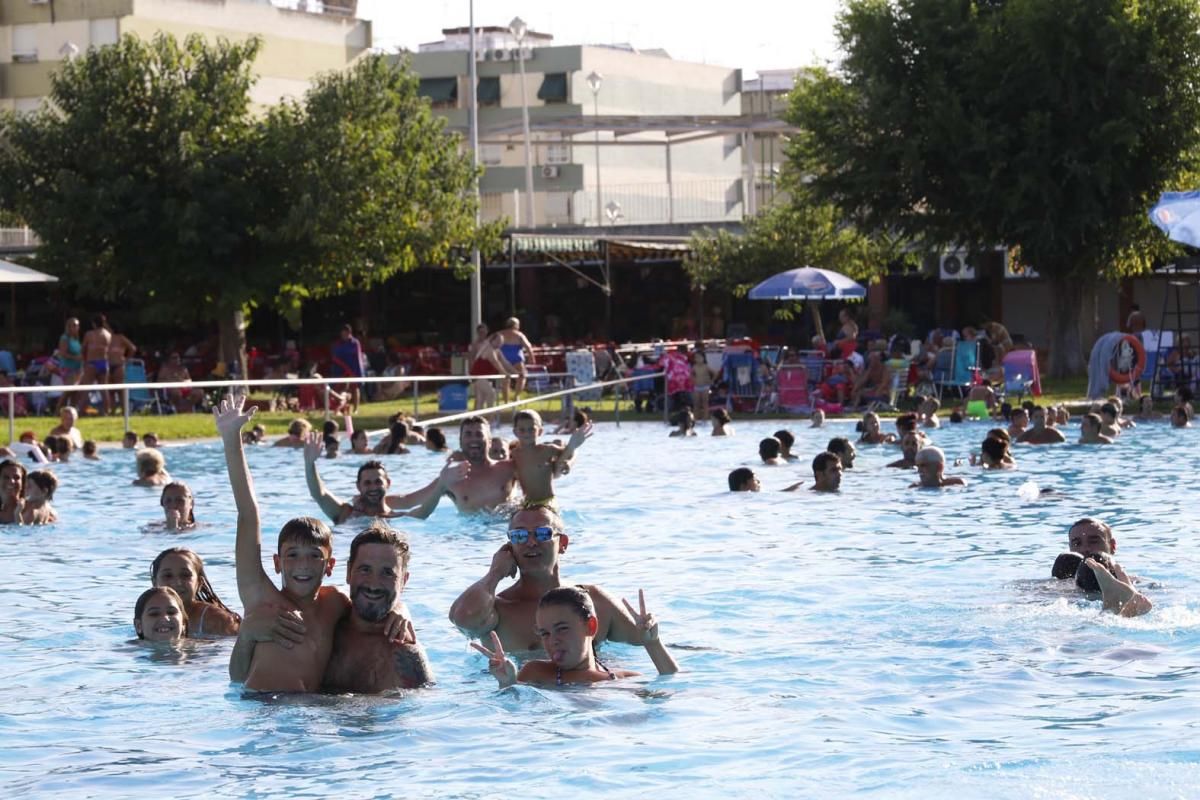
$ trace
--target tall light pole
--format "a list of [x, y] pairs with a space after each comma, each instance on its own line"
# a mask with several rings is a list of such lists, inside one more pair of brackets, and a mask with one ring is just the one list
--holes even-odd
[[[476, 172], [476, 176], [473, 181], [473, 190], [476, 203], [475, 212], [476, 231], [481, 226], [481, 202], [479, 180], [477, 172], [479, 167], [478, 146], [478, 109], [476, 89], [477, 83], [476, 38], [473, 9], [473, 0], [469, 1], [469, 81], [470, 85], [468, 105], [470, 147], [473, 167]], [[469, 339], [473, 338], [475, 332], [482, 320], [481, 254], [477, 245], [472, 248], [472, 269], [470, 279], [470, 313], [471, 323]]]
[[[596, 172], [596, 218], [598, 226], [602, 225], [602, 201], [600, 159], [600, 139], [598, 126], [594, 132]], [[593, 124], [598, 124], [598, 93], [603, 81], [603, 75], [593, 70], [586, 78], [589, 87], [593, 94]]]
[[522, 103], [522, 125], [524, 141], [525, 176], [526, 193], [525, 202], [525, 227], [535, 228], [534, 207], [534, 191], [531, 148], [531, 139], [524, 56], [524, 39], [528, 31], [528, 26], [519, 16], [510, 21], [509, 30], [517, 41]]

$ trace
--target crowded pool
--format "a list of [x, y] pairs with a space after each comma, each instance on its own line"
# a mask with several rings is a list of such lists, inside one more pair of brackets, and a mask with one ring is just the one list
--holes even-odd
[[[642, 588], [682, 672], [659, 678], [640, 647], [603, 644], [607, 662], [644, 673], [642, 677], [582, 689], [497, 688], [485, 661], [445, 617], [453, 598], [483, 575], [506, 530], [503, 518], [461, 517], [446, 503], [428, 521], [398, 521], [412, 541], [411, 577], [404, 594], [437, 679], [434, 687], [384, 696], [247, 698], [226, 674], [231, 641], [190, 641], [173, 650], [134, 641], [131, 612], [157, 552], [177, 544], [197, 550], [220, 597], [240, 611], [233, 567], [235, 513], [218, 442], [165, 447], [168, 470], [196, 493], [196, 531], [165, 533], [157, 490], [134, 487], [131, 451], [107, 450], [101, 462], [59, 464], [58, 524], [0, 530], [0, 669], [4, 674], [0, 783], [6, 794], [116, 796], [544, 796], [574, 789], [624, 797], [685, 791], [692, 795], [937, 797], [1190, 796], [1200, 784], [1200, 749], [1192, 741], [1200, 704], [1200, 548], [1192, 533], [1199, 461], [1191, 430], [1146, 423], [1110, 447], [1014, 445], [1018, 470], [998, 473], [951, 465], [970, 485], [938, 492], [907, 489], [915, 474], [883, 467], [898, 456], [895, 446], [863, 446], [837, 497], [776, 491], [810, 475], [809, 462], [831, 437], [852, 431], [845, 423], [814, 430], [795, 420], [797, 464], [757, 466], [756, 443], [783, 423], [738, 420], [733, 438], [669, 439], [662, 423], [601, 424], [557, 489], [571, 543], [561, 562], [565, 581], [593, 582], [634, 601]], [[1098, 516], [1115, 527], [1121, 564], [1144, 579], [1155, 609], [1140, 619], [1121, 619], [1048, 577], [1071, 521]], [[268, 556], [280, 525], [291, 516], [320, 513], [306, 491], [300, 452], [252, 447], [248, 459], [256, 480]], [[416, 452], [385, 458], [396, 489], [417, 488], [438, 472], [440, 456]], [[987, 426], [972, 422], [933, 432], [951, 460], [976, 448]], [[346, 455], [320, 465], [329, 489], [348, 497], [361, 458]], [[764, 486], [760, 494], [726, 492], [726, 474], [742, 464], [755, 468]], [[334, 584], [341, 587], [353, 522], [336, 529]]]

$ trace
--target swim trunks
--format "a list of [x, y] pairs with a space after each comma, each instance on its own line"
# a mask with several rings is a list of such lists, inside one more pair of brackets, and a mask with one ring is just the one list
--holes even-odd
[[518, 344], [502, 344], [500, 349], [505, 358], [512, 364], [516, 365], [524, 361], [524, 349], [522, 345]]
[[470, 375], [487, 375], [498, 374], [498, 370], [493, 363], [485, 359], [477, 358], [471, 365], [469, 372]]
[[87, 361], [89, 365], [91, 365], [98, 374], [107, 374], [109, 370], [109, 363], [107, 359], [96, 359]]

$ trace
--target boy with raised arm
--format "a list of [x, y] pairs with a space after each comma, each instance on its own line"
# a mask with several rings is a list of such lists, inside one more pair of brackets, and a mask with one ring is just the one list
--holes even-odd
[[538, 438], [543, 432], [542, 421], [537, 411], [526, 409], [514, 413], [513, 423], [518, 445], [513, 454], [516, 475], [524, 494], [523, 506], [527, 508], [551, 504], [554, 499], [552, 480], [554, 476], [569, 473], [571, 460], [577, 448], [592, 435], [592, 424], [588, 422], [573, 432], [565, 447], [559, 444], [538, 444]]
[[338, 622], [350, 610], [350, 601], [333, 587], [321, 587], [322, 579], [333, 572], [332, 533], [323, 522], [306, 516], [288, 521], [280, 531], [273, 567], [282, 575], [282, 589], [277, 589], [263, 568], [259, 511], [243, 449], [241, 431], [255, 411], [243, 412], [244, 397], [225, 397], [213, 413], [224, 451], [238, 515], [235, 552], [238, 589], [247, 616], [272, 610], [277, 613], [296, 612], [303, 622], [304, 635], [290, 647], [269, 641], [255, 643], [252, 638], [239, 636], [230, 659], [230, 678], [253, 690], [279, 692], [319, 692]]

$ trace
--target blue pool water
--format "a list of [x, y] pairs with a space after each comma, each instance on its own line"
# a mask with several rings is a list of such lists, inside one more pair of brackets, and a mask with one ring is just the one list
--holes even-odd
[[[233, 568], [234, 514], [218, 444], [167, 447], [168, 469], [195, 490], [200, 531], [174, 536], [145, 526], [162, 519], [155, 491], [131, 487], [132, 454], [108, 450], [102, 462], [62, 465], [58, 526], [0, 530], [0, 785], [4, 796], [224, 797], [545, 796], [578, 789], [613, 796], [888, 797], [1194, 797], [1200, 789], [1200, 546], [1195, 539], [1197, 433], [1144, 425], [1111, 448], [1018, 447], [1016, 472], [984, 474], [962, 466], [972, 485], [942, 492], [909, 491], [912, 475], [882, 467], [898, 455], [894, 447], [864, 447], [838, 498], [772, 491], [809, 475], [810, 458], [846, 426], [793, 425], [801, 464], [758, 470], [765, 492], [734, 495], [723, 490], [729, 469], [754, 464], [757, 441], [780, 424], [739, 421], [734, 439], [668, 439], [661, 424], [601, 425], [559, 491], [571, 540], [562, 575], [633, 599], [642, 587], [683, 672], [576, 690], [497, 689], [482, 659], [445, 617], [452, 599], [483, 573], [501, 539], [504, 523], [460, 517], [445, 505], [429, 521], [404, 523], [414, 545], [407, 599], [438, 679], [437, 687], [393, 697], [299, 697], [273, 702], [246, 699], [225, 677], [230, 641], [192, 643], [176, 654], [130, 644], [132, 608], [156, 552], [178, 543], [198, 550], [220, 595], [238, 608]], [[1134, 621], [1114, 618], [1047, 579], [1070, 522], [1088, 514], [1113, 523], [1126, 569], [1157, 581], [1152, 614]], [[287, 517], [318, 513], [305, 488], [299, 451], [251, 450], [269, 544]], [[396, 488], [417, 487], [436, 473], [440, 458], [416, 453], [388, 458]], [[965, 455], [985, 428], [967, 424], [933, 434], [951, 457]], [[320, 464], [331, 490], [349, 496], [358, 458]], [[624, 667], [654, 672], [642, 650], [606, 644], [603, 655]], [[1020, 500], [1017, 487], [1030, 479], [1057, 492], [1032, 502]], [[339, 584], [352, 526], [335, 539]]]

